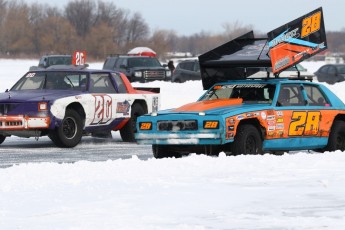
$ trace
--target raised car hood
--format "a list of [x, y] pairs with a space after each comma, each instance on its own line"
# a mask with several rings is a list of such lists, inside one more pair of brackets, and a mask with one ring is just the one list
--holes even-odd
[[43, 90], [39, 91], [35, 90], [36, 91], [31, 91], [27, 90], [29, 91], [10, 91], [5, 93], [1, 93], [0, 96], [0, 103], [3, 102], [7, 102], [17, 103], [31, 101], [51, 100], [55, 100], [64, 97], [76, 95], [78, 95], [82, 92], [70, 90]]

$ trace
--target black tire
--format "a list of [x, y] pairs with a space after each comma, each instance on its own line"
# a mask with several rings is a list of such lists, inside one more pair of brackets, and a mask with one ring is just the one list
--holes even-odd
[[0, 144], [2, 144], [6, 138], [6, 136], [0, 135]]
[[326, 151], [334, 151], [339, 150], [344, 151], [345, 149], [345, 122], [340, 120], [336, 120], [333, 124], [331, 130], [328, 141], [328, 144], [326, 148]]
[[262, 139], [260, 135], [259, 130], [254, 126], [250, 124], [243, 124], [238, 127], [236, 135], [234, 141], [232, 149], [232, 153], [233, 155], [237, 155], [244, 154], [244, 155], [251, 154], [261, 154], [263, 153], [262, 146]]
[[169, 150], [169, 146], [163, 145], [152, 145], [152, 149], [153, 155], [156, 159], [167, 158], [171, 158], [173, 157], [178, 158], [182, 157], [182, 155], [176, 152]]
[[61, 125], [54, 130], [50, 132], [49, 137], [54, 143], [56, 146], [61, 147], [69, 147], [67, 148], [75, 147], [81, 141], [83, 130], [82, 131], [83, 122], [80, 116], [76, 111], [72, 110], [67, 110], [65, 116], [66, 117], [62, 120]]
[[136, 130], [136, 122], [138, 117], [146, 113], [147, 113], [143, 107], [138, 103], [136, 103], [132, 105], [131, 112], [131, 116], [129, 120], [124, 127], [120, 129], [120, 135], [123, 141], [126, 142], [135, 142], [135, 138], [134, 134]]

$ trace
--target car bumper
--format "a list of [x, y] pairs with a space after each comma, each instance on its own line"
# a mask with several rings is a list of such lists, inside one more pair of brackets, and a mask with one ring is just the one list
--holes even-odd
[[3, 130], [19, 130], [38, 129], [45, 129], [49, 127], [50, 121], [50, 117], [30, 117], [21, 115], [18, 115], [14, 116], [0, 116], [0, 131]]
[[162, 133], [137, 133], [135, 136], [136, 139], [138, 144], [147, 144], [170, 145], [217, 145], [222, 144], [222, 140], [221, 135], [220, 133], [178, 133], [160, 134]]

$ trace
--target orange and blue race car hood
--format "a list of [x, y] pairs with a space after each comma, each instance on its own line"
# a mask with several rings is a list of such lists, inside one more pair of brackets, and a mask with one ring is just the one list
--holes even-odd
[[228, 106], [241, 105], [243, 101], [241, 98], [236, 98], [238, 99], [220, 99], [203, 101], [199, 101], [187, 104], [178, 108], [173, 110], [173, 111], [180, 112], [192, 112], [192, 111], [196, 112], [205, 111], [213, 109], [228, 107]]
[[265, 109], [271, 105], [269, 104], [243, 104], [241, 97], [236, 99], [219, 99], [204, 101], [199, 101], [187, 104], [182, 106], [178, 108], [161, 111], [160, 110], [159, 115], [167, 114], [168, 115], [173, 115], [173, 114], [181, 116], [183, 114], [199, 114], [200, 112], [204, 112], [209, 115], [221, 115], [230, 113], [235, 114], [242, 113], [255, 110], [261, 110]]

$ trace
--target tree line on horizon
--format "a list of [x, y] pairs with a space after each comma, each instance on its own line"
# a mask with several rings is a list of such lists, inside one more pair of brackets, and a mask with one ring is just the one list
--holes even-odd
[[[189, 36], [184, 35], [178, 36], [174, 30], [156, 29], [152, 31], [140, 13], [136, 12], [132, 13], [127, 9], [118, 8], [113, 2], [98, 0], [72, 0], [62, 9], [39, 3], [28, 4], [20, 0], [0, 0], [0, 57], [37, 57], [43, 54], [70, 54], [76, 50], [86, 50], [89, 59], [102, 60], [110, 54], [125, 54], [131, 49], [138, 46], [147, 46], [156, 51], [161, 59], [168, 52], [188, 52], [194, 55], [199, 55], [253, 29], [251, 25], [243, 25], [239, 22], [226, 23], [222, 24], [224, 31], [217, 34], [203, 31]], [[327, 32], [328, 50], [332, 52], [345, 53], [345, 28], [341, 31]]]

